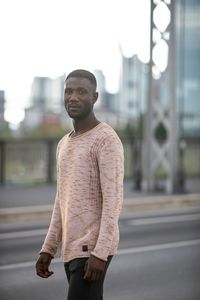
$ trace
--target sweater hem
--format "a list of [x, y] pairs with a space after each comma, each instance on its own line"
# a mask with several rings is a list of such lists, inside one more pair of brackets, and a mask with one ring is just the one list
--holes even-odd
[[[64, 255], [60, 257], [62, 262], [65, 263], [67, 263], [77, 258], [88, 258], [92, 255], [102, 260], [107, 261], [107, 258], [106, 260], [99, 257], [91, 252], [89, 253], [76, 254], [69, 256], [64, 256]], [[109, 253], [108, 257], [110, 256], [114, 256], [116, 253], [116, 251]]]

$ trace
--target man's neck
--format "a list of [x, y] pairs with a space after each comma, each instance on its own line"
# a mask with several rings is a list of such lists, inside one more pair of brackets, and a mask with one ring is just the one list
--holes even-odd
[[88, 118], [82, 119], [73, 119], [74, 132], [73, 136], [76, 136], [81, 134], [91, 129], [96, 126], [100, 123], [96, 118], [94, 115], [93, 115]]

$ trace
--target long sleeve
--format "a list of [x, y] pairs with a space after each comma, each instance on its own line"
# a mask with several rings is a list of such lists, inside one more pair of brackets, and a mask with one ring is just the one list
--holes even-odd
[[123, 186], [124, 164], [124, 159], [123, 148], [121, 143], [117, 136], [112, 136], [105, 139], [99, 150], [98, 157], [98, 161], [100, 176], [100, 180], [102, 195], [102, 213], [99, 234], [96, 245], [94, 250], [90, 253], [103, 260], [107, 260], [107, 258], [113, 245], [114, 239], [116, 239], [118, 228], [118, 221], [120, 212], [122, 207], [123, 195]]
[[61, 241], [62, 231], [62, 224], [60, 206], [59, 191], [58, 186], [59, 176], [58, 157], [58, 152], [59, 146], [58, 144], [56, 156], [57, 160], [57, 189], [54, 206], [51, 219], [50, 225], [45, 239], [40, 252], [46, 252], [50, 254], [54, 257], [55, 254], [57, 250], [58, 246]]

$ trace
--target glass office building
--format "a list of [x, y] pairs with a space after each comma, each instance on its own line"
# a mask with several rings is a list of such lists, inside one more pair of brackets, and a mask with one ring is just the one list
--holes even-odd
[[177, 63], [177, 94], [178, 108], [180, 119], [180, 135], [183, 136], [200, 137], [200, 0], [177, 0], [176, 3], [176, 46], [177, 51], [176, 55]]

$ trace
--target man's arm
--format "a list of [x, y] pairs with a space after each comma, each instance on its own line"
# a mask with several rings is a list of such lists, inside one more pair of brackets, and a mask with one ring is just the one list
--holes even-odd
[[60, 204], [58, 185], [59, 177], [58, 158], [58, 154], [59, 144], [58, 144], [56, 156], [57, 158], [57, 194], [56, 192], [55, 202], [52, 214], [50, 225], [40, 253], [40, 255], [36, 263], [36, 272], [38, 276], [45, 278], [47, 278], [53, 274], [53, 273], [48, 270], [49, 265], [57, 250], [57, 248], [61, 240], [62, 228]]
[[123, 199], [123, 187], [124, 165], [124, 158], [123, 147], [120, 141], [117, 137], [112, 137], [110, 138], [106, 138], [104, 142], [99, 151], [98, 160], [100, 176], [101, 187], [103, 200], [102, 207], [102, 212], [101, 221], [98, 239], [95, 248], [92, 253], [95, 256], [101, 259], [106, 261], [113, 243], [113, 239], [115, 238], [116, 234], [116, 230], [118, 230], [118, 223], [119, 215], [121, 211]]
[[61, 218], [59, 201], [58, 196], [58, 192], [56, 197], [53, 211], [50, 225], [40, 253], [40, 255], [36, 263], [36, 272], [38, 276], [45, 278], [47, 278], [53, 274], [53, 273], [48, 270], [49, 264], [50, 266], [51, 261], [55, 254], [57, 250], [57, 248], [61, 240], [61, 230], [62, 232], [61, 225]]
[[59, 245], [61, 241], [62, 227], [61, 216], [59, 198], [57, 194], [55, 201], [50, 224], [47, 234], [41, 249], [40, 253], [48, 253], [53, 257], [55, 256], [58, 246]]
[[103, 145], [101, 145], [98, 156], [98, 162], [100, 174], [100, 178], [103, 200], [102, 214], [99, 234], [97, 242], [95, 248], [92, 252], [90, 257], [87, 262], [85, 268], [85, 279], [91, 281], [100, 279], [102, 275], [106, 265], [106, 261], [111, 249], [113, 241], [114, 236], [116, 233], [116, 228], [118, 228], [118, 223], [119, 215], [121, 210], [123, 198], [123, 187], [124, 165], [124, 158], [123, 147], [121, 143], [117, 138], [113, 137], [110, 139], [106, 139]]

